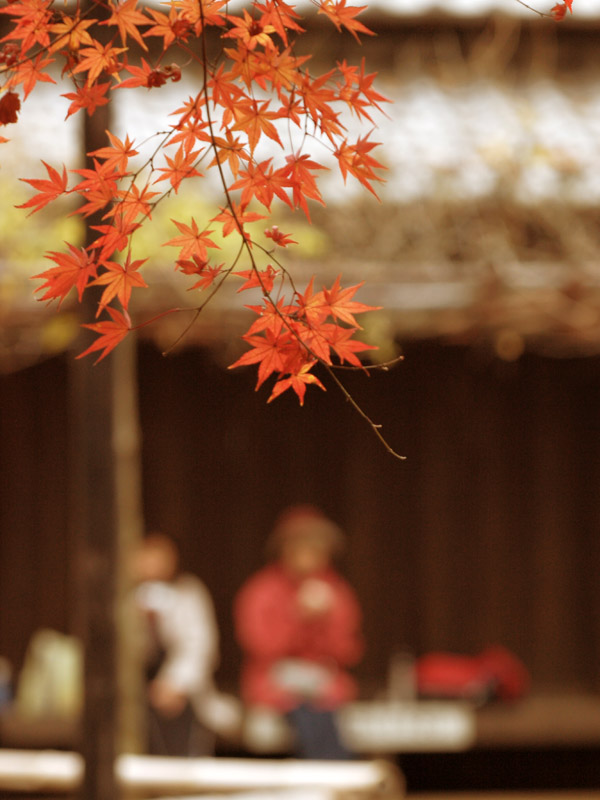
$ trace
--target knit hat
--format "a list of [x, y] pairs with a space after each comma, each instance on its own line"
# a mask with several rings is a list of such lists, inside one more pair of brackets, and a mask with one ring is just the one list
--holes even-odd
[[328, 549], [333, 554], [339, 553], [343, 546], [343, 534], [340, 528], [319, 509], [309, 504], [290, 506], [282, 512], [277, 519], [267, 543], [267, 550], [270, 555], [278, 555], [283, 544], [287, 542], [298, 541], [315, 543]]

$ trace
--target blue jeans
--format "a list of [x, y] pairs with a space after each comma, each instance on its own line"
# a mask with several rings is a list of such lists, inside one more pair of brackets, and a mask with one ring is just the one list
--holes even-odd
[[295, 735], [297, 752], [299, 758], [322, 760], [347, 760], [354, 757], [341, 740], [333, 711], [316, 708], [308, 704], [303, 704], [288, 712], [286, 716], [292, 727]]

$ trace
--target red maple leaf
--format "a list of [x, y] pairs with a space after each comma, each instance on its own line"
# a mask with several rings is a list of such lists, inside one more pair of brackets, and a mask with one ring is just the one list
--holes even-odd
[[129, 253], [124, 264], [108, 261], [103, 262], [106, 271], [95, 279], [90, 285], [102, 285], [106, 287], [101, 296], [96, 316], [98, 316], [111, 300], [116, 296], [125, 310], [128, 308], [131, 292], [133, 287], [147, 288], [147, 284], [138, 272], [139, 268], [144, 264], [147, 258], [131, 262]]
[[274, 372], [281, 372], [284, 367], [284, 357], [282, 353], [282, 344], [289, 341], [289, 333], [277, 334], [270, 330], [266, 330], [264, 335], [246, 335], [242, 337], [251, 345], [251, 349], [243, 354], [237, 361], [230, 365], [229, 369], [252, 364], [258, 364], [258, 380], [255, 388], [258, 390], [264, 381]]
[[304, 401], [307, 385], [315, 385], [325, 391], [325, 387], [319, 379], [314, 375], [310, 371], [317, 362], [312, 360], [302, 365], [298, 372], [288, 377], [279, 379], [274, 385], [270, 396], [267, 402], [271, 402], [287, 390], [291, 388], [297, 394], [301, 407], [304, 403]]
[[131, 321], [126, 310], [122, 313], [113, 307], [107, 306], [106, 309], [112, 318], [111, 322], [107, 320], [96, 323], [81, 325], [84, 327], [94, 331], [100, 335], [98, 339], [89, 347], [77, 356], [78, 359], [83, 357], [92, 352], [103, 351], [94, 363], [96, 364], [108, 355], [125, 337], [131, 329]]
[[18, 113], [21, 107], [21, 102], [19, 96], [14, 92], [9, 91], [0, 98], [0, 124], [3, 125], [16, 123], [18, 120]]
[[297, 244], [297, 242], [289, 237], [292, 235], [284, 233], [279, 230], [277, 225], [273, 225], [270, 229], [266, 229], [264, 232], [266, 237], [272, 239], [275, 244], [282, 247], [286, 247], [291, 244]]
[[259, 316], [252, 324], [248, 330], [246, 335], [251, 335], [262, 331], [269, 330], [275, 334], [279, 334], [284, 326], [284, 322], [295, 309], [293, 305], [285, 305], [284, 298], [280, 298], [275, 305], [269, 298], [264, 298], [262, 306], [246, 306]]
[[175, 82], [181, 78], [181, 71], [177, 65], [172, 65], [159, 68], [155, 68], [148, 64], [144, 58], [141, 59], [141, 67], [124, 63], [124, 68], [134, 76], [121, 82], [114, 89], [131, 88], [141, 86], [151, 89], [163, 86], [169, 80]]
[[38, 193], [21, 205], [15, 206], [18, 208], [32, 208], [30, 215], [43, 208], [50, 202], [67, 191], [67, 183], [68, 179], [66, 167], [63, 166], [63, 170], [62, 174], [42, 160], [48, 174], [50, 180], [42, 179], [20, 179], [23, 181], [30, 184]]
[[79, 301], [81, 300], [84, 290], [90, 280], [96, 276], [97, 266], [96, 262], [84, 248], [79, 249], [67, 242], [70, 253], [66, 253], [51, 251], [47, 253], [46, 257], [55, 262], [56, 266], [32, 277], [36, 279], [42, 279], [46, 281], [34, 291], [36, 292], [46, 290], [40, 299], [51, 301], [57, 298], [59, 307], [72, 288], [76, 288]]
[[224, 263], [217, 265], [210, 265], [209, 263], [203, 262], [194, 254], [193, 262], [185, 261], [178, 261], [177, 263], [182, 270], [188, 274], [194, 273], [199, 275], [200, 279], [187, 290], [190, 291], [197, 289], [203, 290], [209, 287], [222, 272], [225, 265]]

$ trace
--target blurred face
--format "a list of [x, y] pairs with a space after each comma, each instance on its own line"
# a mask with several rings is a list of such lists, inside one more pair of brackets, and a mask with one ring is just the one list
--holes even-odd
[[319, 571], [327, 567], [330, 562], [330, 554], [329, 547], [318, 542], [301, 540], [284, 542], [281, 551], [281, 561], [288, 570], [299, 576], [305, 576]]
[[142, 545], [138, 551], [134, 554], [132, 566], [133, 577], [135, 581], [140, 582], [158, 581], [163, 582], [172, 580], [175, 575], [177, 567], [177, 556], [175, 550], [167, 546], [151, 545]]

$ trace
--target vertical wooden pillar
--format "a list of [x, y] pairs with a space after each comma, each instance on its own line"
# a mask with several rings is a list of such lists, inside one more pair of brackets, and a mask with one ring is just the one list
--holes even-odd
[[[80, 796], [84, 800], [117, 800], [119, 796], [114, 767], [115, 759], [121, 748], [135, 749], [138, 725], [135, 718], [136, 698], [136, 671], [127, 649], [122, 610], [127, 581], [125, 569], [126, 553], [141, 529], [141, 506], [135, 341], [123, 343], [109, 356], [94, 366], [94, 355], [71, 362], [72, 468], [72, 519], [76, 564], [74, 625], [84, 643], [84, 708], [82, 717], [80, 749], [85, 761], [85, 777]], [[92, 118], [85, 116], [84, 145], [86, 154], [107, 145], [105, 132], [110, 126], [110, 104], [98, 108]], [[100, 294], [92, 286], [84, 295], [82, 316], [87, 322], [94, 319]], [[107, 223], [100, 212], [87, 218], [86, 246], [98, 236], [91, 226]], [[87, 334], [80, 345], [81, 350], [90, 343]], [[86, 155], [86, 168], [93, 168], [92, 159]]]
[[141, 463], [141, 433], [139, 419], [137, 368], [137, 342], [131, 333], [112, 354], [113, 378], [113, 428], [112, 443], [115, 467], [117, 524], [116, 580], [117, 628], [117, 677], [119, 702], [118, 745], [122, 752], [139, 752], [142, 748], [143, 721], [142, 717], [143, 701], [142, 665], [136, 637], [132, 636], [133, 608], [130, 597], [131, 589], [130, 561], [132, 548], [138, 543], [143, 531]]
[[76, 581], [76, 604], [77, 626], [84, 645], [84, 699], [79, 748], [85, 763], [85, 775], [81, 795], [82, 800], [116, 800], [118, 793], [114, 773], [118, 711], [117, 666], [117, 641], [115, 619], [117, 540], [117, 523], [114, 458], [112, 440], [114, 423], [112, 402], [113, 388], [113, 363], [107, 359], [94, 367], [92, 360], [86, 359], [72, 363], [73, 468], [74, 476], [72, 500], [77, 572]]
[[139, 750], [141, 726], [140, 711], [140, 672], [133, 649], [126, 595], [129, 587], [127, 568], [128, 553], [142, 531], [140, 460], [140, 438], [138, 420], [135, 339], [124, 341], [107, 359], [94, 366], [92, 359], [72, 362], [73, 474], [73, 524], [76, 558], [75, 626], [84, 643], [84, 701], [79, 748], [85, 760], [85, 779], [80, 795], [83, 800], [117, 800], [119, 794], [114, 775], [114, 762], [118, 752]]

